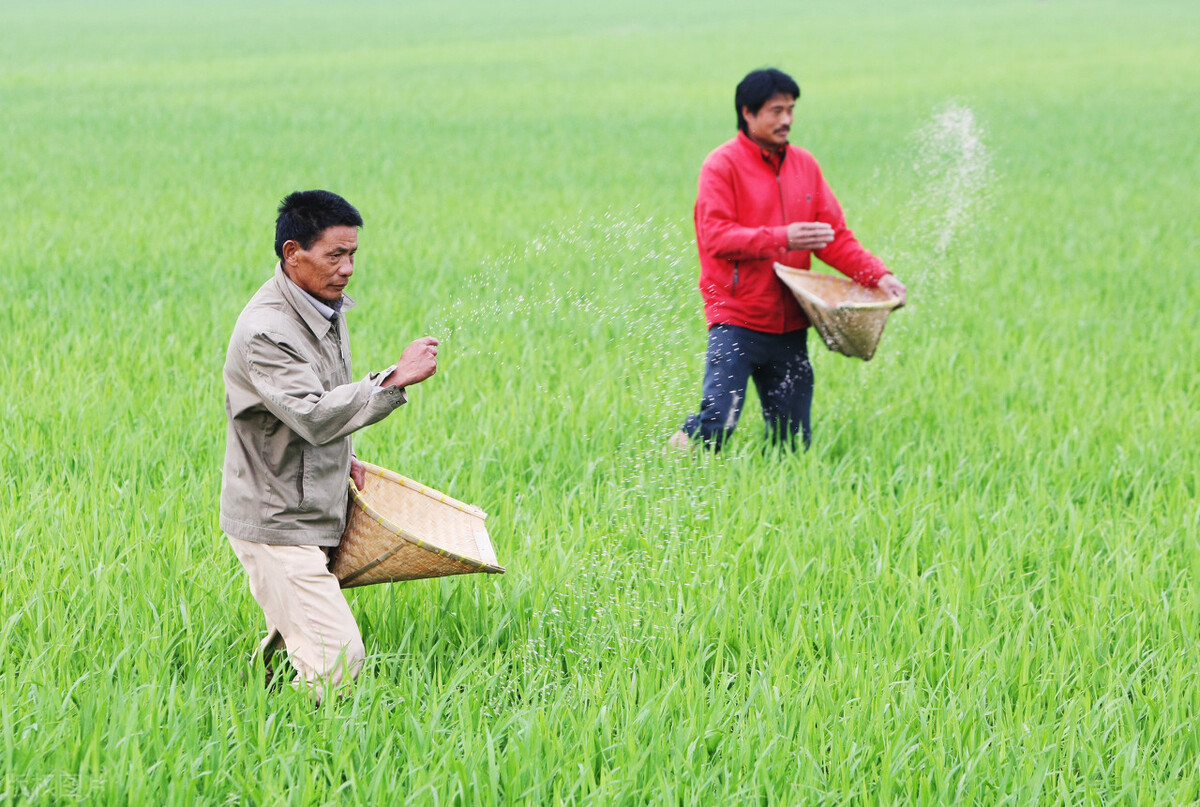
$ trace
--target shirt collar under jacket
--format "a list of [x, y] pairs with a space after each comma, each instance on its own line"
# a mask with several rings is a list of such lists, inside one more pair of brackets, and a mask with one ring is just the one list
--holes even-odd
[[[282, 268], [282, 262], [278, 262], [276, 269], [276, 281], [284, 296], [309, 328], [319, 338], [323, 338], [330, 328], [337, 310], [323, 303], [307, 293], [286, 275]], [[355, 305], [354, 300], [347, 295], [343, 294], [339, 311], [345, 312]]]
[[308, 292], [301, 288], [289, 278], [289, 282], [292, 282], [313, 305], [322, 316], [326, 319], [332, 321], [335, 315], [341, 310], [344, 298], [340, 298], [332, 304], [308, 293]]

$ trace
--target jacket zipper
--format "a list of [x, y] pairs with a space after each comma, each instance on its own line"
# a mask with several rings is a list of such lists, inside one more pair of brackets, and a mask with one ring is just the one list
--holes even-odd
[[783, 220], [782, 222], [785, 226], [788, 224], [783, 191], [781, 173], [777, 173], [776, 176], [777, 185], [781, 207], [781, 215]]
[[[331, 331], [338, 348], [338, 353], [340, 361], [340, 366], [337, 371], [339, 380], [345, 376], [344, 370], [348, 363], [342, 337], [340, 319], [343, 315], [338, 311], [331, 321]], [[338, 383], [349, 383], [350, 377], [346, 377]]]
[[740, 261], [734, 261], [733, 268], [732, 285], [730, 297], [736, 296], [736, 289], [739, 277], [739, 269]]
[[[780, 202], [781, 216], [783, 225], [786, 227], [788, 223], [787, 218], [784, 194], [782, 186], [782, 161], [780, 167], [776, 174], [776, 179]], [[782, 308], [779, 315], [782, 317]]]

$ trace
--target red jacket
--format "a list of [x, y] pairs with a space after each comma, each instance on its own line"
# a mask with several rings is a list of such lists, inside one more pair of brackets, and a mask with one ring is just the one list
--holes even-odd
[[792, 294], [773, 272], [774, 261], [805, 270], [811, 268], [810, 250], [788, 251], [785, 226], [790, 222], [823, 221], [834, 227], [835, 239], [815, 255], [824, 262], [863, 285], [874, 287], [888, 271], [882, 262], [863, 247], [846, 226], [844, 214], [811, 153], [788, 144], [782, 159], [764, 151], [741, 131], [737, 136], [708, 155], [701, 170], [694, 216], [701, 267], [699, 286], [703, 297], [708, 325], [731, 324], [769, 333], [785, 333], [810, 325]]

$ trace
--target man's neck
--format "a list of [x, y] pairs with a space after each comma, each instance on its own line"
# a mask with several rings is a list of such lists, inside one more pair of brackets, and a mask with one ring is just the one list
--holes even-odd
[[340, 312], [344, 304], [345, 300], [344, 296], [340, 297], [335, 300], [327, 300], [312, 294], [299, 285], [288, 273], [286, 268], [281, 262], [281, 268], [288, 281], [304, 296], [310, 301], [321, 315], [327, 319], [332, 319], [333, 316]]

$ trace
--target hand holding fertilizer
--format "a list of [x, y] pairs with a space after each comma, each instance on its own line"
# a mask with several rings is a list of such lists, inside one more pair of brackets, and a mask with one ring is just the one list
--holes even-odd
[[436, 373], [437, 366], [436, 359], [438, 351], [439, 340], [431, 335], [415, 340], [406, 347], [392, 372], [383, 382], [383, 386], [394, 386], [403, 387], [424, 381]]

